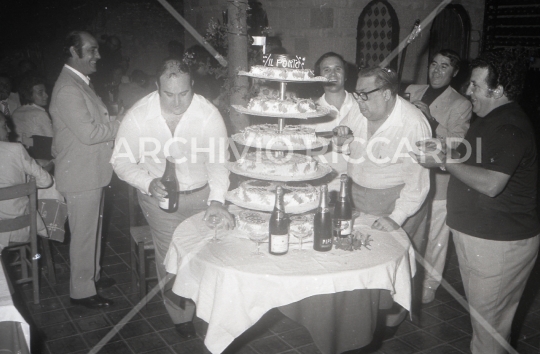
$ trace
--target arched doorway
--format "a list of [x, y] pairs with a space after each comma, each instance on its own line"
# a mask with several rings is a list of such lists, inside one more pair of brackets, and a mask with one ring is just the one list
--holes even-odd
[[[357, 40], [356, 63], [358, 67], [368, 67], [377, 65], [385, 59], [399, 43], [399, 22], [396, 14], [393, 8], [387, 0], [374, 0], [366, 5], [359, 17], [357, 29]], [[390, 67], [397, 69], [397, 57], [390, 63]]]
[[[451, 49], [457, 52], [461, 57], [463, 62], [467, 62], [469, 57], [470, 19], [467, 12], [462, 5], [456, 4], [452, 4], [445, 7], [435, 18], [430, 29], [429, 50], [429, 58], [431, 59], [436, 52], [442, 49]], [[458, 90], [464, 83], [467, 79], [468, 73], [463, 69], [467, 66], [462, 65], [462, 69], [456, 78], [452, 81], [452, 86]]]

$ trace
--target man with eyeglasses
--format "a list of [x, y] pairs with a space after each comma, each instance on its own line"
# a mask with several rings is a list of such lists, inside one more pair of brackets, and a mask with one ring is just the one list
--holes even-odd
[[[417, 252], [422, 254], [426, 240], [426, 217], [427, 209], [424, 202], [430, 188], [429, 171], [421, 166], [408, 156], [408, 152], [415, 147], [415, 143], [431, 137], [431, 129], [421, 111], [413, 105], [397, 95], [398, 85], [397, 75], [393, 70], [376, 67], [360, 71], [354, 95], [361, 113], [360, 117], [346, 117], [335, 130], [337, 136], [346, 136], [351, 130], [355, 138], [350, 144], [350, 155], [348, 159], [348, 174], [352, 180], [352, 195], [355, 208], [361, 212], [379, 216], [372, 227], [379, 230], [389, 231], [396, 230], [401, 226], [408, 234]], [[407, 313], [402, 310], [394, 321], [387, 321], [387, 325], [398, 325]]]
[[470, 349], [473, 354], [484, 353], [497, 354], [508, 353], [509, 346], [508, 342], [515, 312], [538, 254], [540, 227], [537, 211], [537, 192], [538, 158], [534, 130], [529, 119], [516, 101], [522, 92], [528, 60], [513, 51], [495, 51], [485, 53], [473, 61], [470, 82], [467, 93], [471, 100], [473, 112], [479, 117], [471, 125], [462, 144], [455, 150], [440, 150], [415, 158], [426, 167], [444, 169], [450, 173], [447, 204], [447, 223], [452, 232], [465, 292], [470, 309], [477, 313], [471, 316], [473, 334]]

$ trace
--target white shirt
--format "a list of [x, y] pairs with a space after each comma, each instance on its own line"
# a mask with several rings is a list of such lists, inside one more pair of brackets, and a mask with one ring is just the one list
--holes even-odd
[[418, 164], [408, 153], [411, 149], [418, 153], [415, 143], [431, 137], [431, 129], [421, 111], [398, 96], [396, 103], [389, 117], [368, 140], [367, 135], [367, 120], [362, 114], [358, 120], [350, 116], [342, 121], [340, 125], [346, 125], [353, 131], [355, 138], [350, 147], [351, 153], [348, 159], [348, 173], [355, 183], [361, 186], [372, 189], [384, 189], [404, 185], [399, 197], [396, 201], [394, 210], [389, 217], [401, 226], [405, 220], [419, 210], [427, 195], [430, 187], [429, 170]]
[[[330, 112], [322, 121], [318, 118], [313, 119], [309, 119], [305, 125], [315, 128], [316, 132], [326, 132], [331, 131], [337, 126], [341, 124], [342, 120], [348, 117], [355, 117], [359, 118], [361, 115], [358, 105], [356, 101], [351, 94], [345, 91], [346, 95], [343, 103], [340, 109], [328, 103], [325, 98], [325, 93], [316, 101], [320, 106], [329, 108]], [[330, 165], [337, 173], [335, 178], [331, 181], [328, 184], [329, 191], [339, 191], [340, 187], [340, 175], [347, 173], [347, 162], [342, 154], [332, 151], [328, 151], [323, 154], [318, 156], [320, 162]], [[327, 149], [331, 149], [329, 145]], [[316, 122], [310, 125], [314, 121]]]
[[81, 73], [77, 70], [70, 66], [66, 64], [64, 64], [64, 67], [70, 70], [76, 74], [78, 76], [88, 85], [90, 85], [90, 78], [87, 76]]
[[144, 193], [149, 194], [150, 181], [164, 175], [166, 156], [170, 156], [177, 160], [176, 173], [181, 191], [197, 189], [208, 183], [210, 187], [208, 202], [215, 200], [223, 203], [229, 186], [229, 173], [224, 164], [229, 159], [227, 131], [219, 111], [202, 96], [195, 94], [191, 103], [172, 134], [161, 112], [159, 93], [156, 91], [139, 100], [128, 112], [121, 123], [115, 142], [115, 147], [111, 160], [113, 167], [119, 178], [136, 187]]

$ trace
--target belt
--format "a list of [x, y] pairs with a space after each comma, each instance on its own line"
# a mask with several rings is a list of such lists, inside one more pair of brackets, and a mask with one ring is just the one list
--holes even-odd
[[179, 191], [178, 194], [183, 195], [187, 195], [192, 194], [196, 192], [200, 191], [204, 189], [209, 185], [207, 184], [206, 184], [201, 187], [195, 189], [184, 191]]

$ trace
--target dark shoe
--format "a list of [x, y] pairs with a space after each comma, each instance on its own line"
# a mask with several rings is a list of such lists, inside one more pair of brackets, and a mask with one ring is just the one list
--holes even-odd
[[109, 288], [116, 284], [116, 282], [114, 279], [107, 277], [102, 277], [96, 282], [95, 282], [97, 291], [98, 290], [101, 290]]
[[111, 306], [115, 303], [111, 300], [109, 300], [104, 298], [99, 295], [95, 295], [90, 297], [80, 299], [76, 299], [70, 298], [70, 303], [74, 305], [79, 305], [92, 309], [99, 309]]
[[181, 337], [185, 339], [189, 339], [194, 338], [196, 337], [196, 333], [195, 328], [192, 321], [191, 321], [183, 323], [177, 324], [175, 324], [175, 326], [176, 330]]

